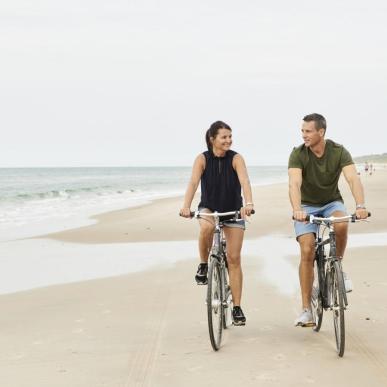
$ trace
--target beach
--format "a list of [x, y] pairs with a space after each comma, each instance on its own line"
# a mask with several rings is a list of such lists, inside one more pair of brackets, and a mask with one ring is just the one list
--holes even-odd
[[[387, 204], [385, 198], [387, 190], [387, 170], [378, 170], [373, 176], [361, 176], [365, 189], [367, 206], [372, 214], [370, 221], [352, 224], [344, 266], [354, 283], [354, 290], [349, 296], [349, 308], [346, 314], [346, 350], [343, 358], [338, 358], [335, 349], [332, 316], [326, 312], [320, 333], [304, 328], [294, 328], [293, 322], [300, 309], [300, 298], [298, 285], [298, 246], [294, 237], [286, 182], [254, 187], [255, 215], [251, 217], [245, 236], [243, 255], [244, 284], [242, 305], [248, 321], [246, 327], [232, 327], [225, 332], [221, 348], [217, 353], [212, 350], [208, 335], [205, 300], [206, 287], [196, 285], [193, 278], [198, 263], [196, 247], [198, 228], [196, 221], [179, 218], [178, 213], [182, 203], [182, 197], [163, 198], [140, 206], [92, 216], [89, 225], [27, 239], [2, 242], [0, 246], [3, 265], [8, 269], [1, 274], [0, 317], [0, 385], [7, 387], [44, 387], [205, 386], [387, 386], [387, 304], [386, 254], [387, 250]], [[340, 186], [348, 211], [353, 212], [354, 204], [347, 183], [341, 181]]]

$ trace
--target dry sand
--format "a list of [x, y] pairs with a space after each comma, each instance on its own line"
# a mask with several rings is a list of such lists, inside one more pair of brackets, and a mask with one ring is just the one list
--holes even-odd
[[[344, 358], [338, 358], [335, 352], [331, 314], [325, 314], [322, 329], [318, 334], [309, 329], [296, 328], [292, 325], [299, 308], [300, 294], [285, 295], [261, 278], [263, 257], [252, 254], [243, 257], [244, 283], [243, 307], [248, 320], [246, 327], [233, 327], [225, 332], [222, 348], [214, 353], [209, 342], [204, 301], [206, 288], [194, 285], [193, 277], [197, 261], [181, 261], [173, 266], [153, 268], [144, 272], [103, 279], [54, 286], [0, 296], [0, 385], [6, 387], [37, 387], [206, 386], [387, 386], [387, 275], [386, 246], [353, 248], [347, 251], [345, 266], [355, 285], [355, 290], [349, 297], [350, 307], [346, 315], [347, 340]], [[96, 216], [97, 224], [49, 236], [63, 242], [90, 243], [121, 243], [138, 241], [193, 240], [197, 234], [196, 222], [177, 217], [181, 198], [159, 200], [150, 205]], [[254, 188], [254, 197], [257, 213], [246, 233], [246, 238], [253, 239], [267, 235], [280, 235], [293, 238], [286, 184]], [[387, 232], [387, 171], [377, 171], [376, 175], [363, 177], [368, 207], [373, 214], [372, 222], [353, 225], [353, 233]], [[348, 209], [354, 206], [346, 185], [343, 189]], [[287, 258], [293, 268], [297, 268], [298, 256]]]

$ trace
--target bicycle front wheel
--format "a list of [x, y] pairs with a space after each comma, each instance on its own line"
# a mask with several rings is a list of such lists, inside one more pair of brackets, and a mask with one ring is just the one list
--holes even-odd
[[207, 305], [208, 325], [211, 344], [213, 349], [217, 351], [220, 347], [222, 337], [223, 319], [222, 289], [222, 284], [220, 264], [217, 258], [213, 258], [209, 266], [208, 274]]
[[313, 330], [317, 332], [320, 330], [322, 324], [323, 316], [323, 303], [321, 287], [321, 283], [324, 281], [320, 278], [322, 274], [318, 266], [318, 262], [319, 261], [315, 260], [314, 265], [314, 280], [312, 290], [311, 303], [311, 307], [313, 319], [315, 323]]
[[222, 288], [224, 289], [225, 295], [223, 298], [223, 328], [226, 329], [231, 325], [232, 325], [232, 306], [233, 308], [232, 300], [232, 296], [231, 289], [229, 284], [229, 280], [228, 271], [226, 267], [224, 267], [224, 273], [223, 284]]
[[331, 302], [333, 314], [333, 319], [336, 342], [336, 348], [338, 356], [342, 357], [344, 353], [345, 345], [345, 322], [344, 317], [345, 301], [344, 303], [345, 296], [345, 292], [343, 276], [342, 271], [338, 262], [334, 262], [331, 271]]

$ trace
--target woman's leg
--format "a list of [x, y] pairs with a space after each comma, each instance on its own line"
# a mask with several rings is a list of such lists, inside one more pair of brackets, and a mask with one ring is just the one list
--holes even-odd
[[[210, 250], [211, 250], [213, 237], [214, 227], [214, 222], [213, 218], [209, 217], [202, 217], [204, 218], [199, 218], [199, 222], [200, 228], [198, 244], [199, 242], [199, 251], [200, 259], [201, 263], [207, 263]], [[206, 209], [201, 209], [200, 212], [211, 212], [210, 210]]]
[[241, 251], [243, 240], [244, 235], [244, 231], [242, 228], [232, 227], [224, 227], [224, 233], [226, 238], [227, 246], [227, 257], [231, 291], [232, 293], [234, 306], [240, 306], [241, 300], [243, 277], [241, 265]]

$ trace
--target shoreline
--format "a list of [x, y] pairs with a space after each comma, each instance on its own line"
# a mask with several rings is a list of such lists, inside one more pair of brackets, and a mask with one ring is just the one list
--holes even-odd
[[[196, 222], [177, 216], [184, 196], [177, 196], [154, 200], [148, 204], [103, 213], [95, 215], [90, 218], [94, 223], [87, 226], [41, 235], [34, 238], [49, 238], [64, 242], [83, 243], [118, 243], [171, 240], [188, 240], [195, 239], [198, 234], [198, 227]], [[288, 197], [288, 186], [286, 182], [266, 185], [252, 186], [256, 214], [250, 217], [245, 234], [245, 238], [249, 239], [269, 234], [274, 230], [274, 233], [290, 235], [294, 234], [291, 218], [291, 208]], [[383, 170], [372, 176], [366, 175], [361, 175], [366, 194], [366, 199], [370, 209], [374, 214], [371, 218], [372, 228], [380, 233], [386, 229], [385, 223], [381, 217], [375, 215], [374, 210], [379, 211], [378, 198], [380, 191], [379, 186], [383, 186], [387, 177], [387, 170]], [[339, 185], [348, 212], [354, 212], [354, 202], [347, 183], [341, 178]], [[195, 210], [199, 201], [199, 194], [196, 194], [191, 207]], [[367, 185], [370, 185], [370, 192], [367, 197]], [[358, 227], [366, 232], [366, 227]]]

